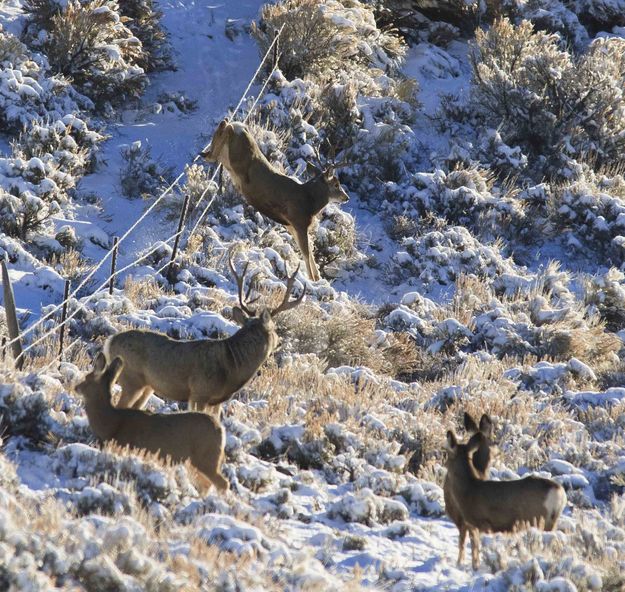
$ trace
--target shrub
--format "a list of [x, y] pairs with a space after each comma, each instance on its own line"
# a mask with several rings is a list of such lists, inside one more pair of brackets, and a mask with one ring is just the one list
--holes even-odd
[[252, 31], [263, 56], [280, 28], [284, 24], [284, 29], [279, 41], [281, 54], [280, 61], [281, 70], [290, 79], [309, 75], [324, 78], [342, 69], [364, 68], [375, 67], [384, 70], [396, 68], [405, 51], [405, 47], [394, 33], [381, 31], [377, 28], [372, 9], [359, 1], [353, 0], [347, 6], [335, 0], [320, 3], [315, 0], [289, 0], [277, 5], [267, 4], [262, 8], [260, 25], [254, 25]]
[[576, 12], [580, 19], [593, 33], [599, 30], [606, 30], [608, 31], [617, 26], [625, 26], [625, 0], [577, 0], [574, 4]]
[[30, 233], [38, 230], [51, 216], [59, 211], [61, 205], [67, 198], [65, 190], [73, 186], [74, 178], [60, 171], [54, 162], [49, 160], [45, 162], [36, 157], [27, 160], [16, 158], [0, 158], [0, 226], [5, 233], [25, 240]]
[[356, 237], [355, 220], [351, 215], [344, 212], [337, 207], [326, 207], [320, 214], [320, 220], [314, 236], [314, 256], [321, 272], [325, 275], [326, 269], [329, 265], [340, 266], [354, 262], [358, 254], [356, 247]]
[[53, 76], [47, 63], [41, 56], [31, 55], [27, 48], [14, 36], [4, 32], [0, 27], [0, 124], [5, 131], [12, 132], [19, 131], [36, 120], [44, 118], [48, 121], [54, 121], [62, 118], [69, 113], [76, 113], [82, 108], [91, 106], [90, 101], [75, 92], [63, 77]]
[[502, 258], [498, 248], [484, 245], [474, 238], [465, 227], [456, 226], [447, 228], [443, 232], [437, 231], [429, 232], [418, 238], [407, 238], [402, 241], [402, 251], [397, 252], [394, 258], [397, 274], [404, 278], [408, 276], [417, 278], [426, 284], [434, 283], [447, 284], [455, 282], [461, 274], [478, 277], [493, 278], [515, 269], [510, 261]]
[[411, 186], [398, 188], [398, 192], [388, 192], [383, 208], [388, 215], [398, 217], [400, 228], [392, 231], [402, 233], [402, 228], [409, 229], [411, 220], [416, 228], [420, 219], [437, 216], [441, 219], [438, 223], [445, 223], [467, 227], [480, 236], [492, 240], [505, 230], [506, 234], [518, 238], [529, 233], [530, 227], [524, 213], [521, 203], [505, 194], [500, 188], [496, 187], [493, 174], [488, 170], [472, 165], [462, 165], [447, 173], [439, 169], [432, 173], [416, 173], [411, 176]]
[[161, 71], [173, 68], [172, 50], [169, 44], [167, 34], [159, 24], [163, 14], [159, 9], [158, 11], [155, 0], [122, 0], [119, 5], [121, 14], [130, 19], [127, 26], [142, 43], [142, 51], [136, 63], [147, 72]]
[[144, 197], [156, 195], [170, 182], [172, 175], [172, 169], [163, 166], [151, 157], [151, 147], [142, 145], [141, 141], [137, 141], [132, 144], [121, 148], [121, 153], [125, 162], [124, 167], [120, 174], [120, 183], [123, 194], [129, 197]]
[[583, 57], [575, 58], [559, 47], [557, 36], [535, 31], [531, 23], [524, 21], [516, 28], [506, 18], [495, 22], [488, 32], [480, 30], [476, 33], [476, 43], [472, 55], [474, 88], [473, 93], [473, 105], [493, 126], [501, 129], [503, 139], [506, 143], [523, 147], [534, 157], [534, 165], [548, 169], [558, 164], [566, 153], [573, 154], [592, 153], [600, 164], [621, 159], [625, 145], [625, 112], [622, 101], [625, 78], [625, 39], [596, 39]]
[[106, 103], [118, 103], [140, 94], [146, 83], [144, 71], [138, 64], [144, 57], [141, 43], [125, 24], [126, 19], [122, 18], [117, 0], [70, 0], [62, 6], [54, 0], [27, 0], [23, 7], [31, 18], [26, 37], [33, 47], [45, 53], [54, 71], [71, 79], [78, 90], [91, 98], [102, 108]]
[[584, 301], [591, 311], [597, 312], [605, 323], [608, 330], [616, 332], [625, 326], [625, 274], [621, 271], [612, 267], [607, 273], [600, 275], [588, 277], [584, 283]]
[[50, 123], [39, 120], [35, 120], [24, 130], [13, 144], [13, 155], [26, 160], [37, 157], [44, 162], [54, 163], [58, 170], [73, 176], [81, 176], [86, 173], [92, 171], [94, 164], [94, 156], [93, 151], [99, 142], [105, 137], [88, 129], [85, 122], [74, 116], [68, 115], [63, 118]]
[[569, 241], [571, 248], [587, 253], [589, 249], [607, 258], [613, 265], [620, 266], [625, 262], [625, 206], [623, 202], [625, 198], [625, 179], [622, 174], [613, 176], [592, 173], [586, 166], [579, 179], [558, 189], [552, 197], [553, 215], [554, 220], [562, 229], [570, 231], [574, 235]]

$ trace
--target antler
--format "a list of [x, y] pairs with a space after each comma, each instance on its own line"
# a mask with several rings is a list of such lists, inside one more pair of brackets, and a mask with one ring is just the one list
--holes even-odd
[[344, 154], [340, 161], [336, 162], [336, 152], [334, 146], [330, 146], [329, 151], [329, 164], [326, 168], [327, 171], [333, 171], [339, 168], [349, 166], [357, 162], [353, 154], [353, 150], [345, 153]]
[[272, 318], [276, 314], [293, 308], [301, 303], [305, 295], [305, 290], [303, 290], [300, 296], [293, 300], [289, 300], [296, 276], [301, 266], [298, 264], [297, 268], [293, 274], [289, 276], [286, 260], [284, 263], [287, 276], [286, 289], [282, 302], [279, 306], [271, 311]]
[[318, 147], [313, 147], [314, 152], [317, 164], [307, 161], [311, 165], [317, 170], [319, 175], [328, 174], [335, 171], [339, 168], [349, 166], [357, 162], [353, 154], [353, 150], [345, 154], [341, 160], [337, 162], [336, 157], [336, 148], [328, 142], [328, 156], [324, 166]]
[[241, 310], [246, 314], [251, 317], [255, 316], [255, 311], [248, 308], [245, 302], [249, 305], [258, 300], [259, 296], [251, 300], [248, 300], [252, 289], [252, 284], [253, 280], [260, 272], [258, 271], [252, 276], [248, 282], [248, 286], [244, 297], [243, 293], [245, 276], [249, 265], [249, 260], [245, 264], [242, 273], [238, 274], [234, 266], [232, 258], [232, 251], [230, 251], [228, 263], [231, 272], [234, 277], [237, 284], [239, 302]]

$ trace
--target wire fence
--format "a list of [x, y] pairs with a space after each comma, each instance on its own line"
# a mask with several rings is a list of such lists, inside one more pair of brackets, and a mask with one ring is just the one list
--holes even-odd
[[[159, 196], [123, 234], [67, 297], [37, 321], [23, 331], [18, 337], [6, 342], [5, 347], [9, 347], [15, 342], [34, 331], [50, 320], [65, 306], [80, 293], [98, 271], [113, 255], [121, 243], [125, 241], [128, 237], [172, 191], [186, 174], [186, 168], [169, 184]], [[88, 296], [80, 301], [77, 306], [70, 314], [23, 349], [22, 355], [30, 350], [56, 332], [85, 309], [87, 304], [117, 276], [140, 263], [167, 244], [171, 243], [182, 236], [186, 228], [186, 222], [183, 222], [178, 230], [170, 237], [153, 244], [150, 250], [142, 254], [121, 269], [115, 270]], [[235, 117], [267, 60], [276, 46], [284, 28], [283, 24], [276, 34], [247, 85], [232, 113], [230, 119]], [[246, 123], [252, 111], [256, 106], [278, 66], [278, 58], [274, 54], [274, 65], [242, 122]], [[187, 237], [187, 241], [194, 235], [217, 196], [216, 191], [204, 209]], [[214, 184], [219, 171], [219, 165], [215, 170], [195, 205], [196, 209]], [[210, 146], [210, 141], [194, 157], [190, 164], [195, 164], [206, 149]], [[168, 262], [155, 273], [163, 271], [171, 262]]]

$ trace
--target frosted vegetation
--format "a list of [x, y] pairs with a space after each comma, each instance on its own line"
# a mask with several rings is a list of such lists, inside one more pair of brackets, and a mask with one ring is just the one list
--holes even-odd
[[[0, 3], [0, 255], [9, 261], [23, 330], [61, 301], [64, 278], [80, 283], [126, 229], [186, 165], [185, 174], [121, 253], [123, 264], [151, 250], [148, 257], [119, 277], [114, 290], [84, 300], [106, 277], [108, 263], [70, 301], [66, 351], [59, 365], [57, 335], [46, 337], [30, 349], [23, 373], [14, 371], [8, 352], [0, 366], [0, 590], [392, 590], [623, 590], [625, 583], [625, 1], [291, 0], [274, 4], [243, 2], [247, 17], [228, 5], [161, 0], [6, 0]], [[238, 297], [224, 255], [230, 247], [249, 262], [260, 304], [275, 305], [302, 256], [289, 233], [248, 206], [224, 173], [221, 192], [211, 169], [191, 160], [235, 102], [218, 104], [205, 100], [210, 77], [193, 71], [196, 53], [212, 64], [242, 63], [239, 79], [227, 81], [239, 93], [283, 25], [277, 70], [269, 59], [256, 83], [271, 77], [256, 106], [245, 100], [241, 112], [266, 157], [281, 171], [307, 180], [311, 162], [345, 161], [338, 175], [351, 201], [325, 208], [311, 232], [322, 280], [311, 284], [301, 271], [295, 283], [308, 294], [302, 305], [276, 318], [282, 344], [253, 381], [222, 407], [229, 493], [201, 495], [187, 466], [173, 466], [143, 453], [100, 444], [92, 435], [76, 385], [107, 337], [128, 327], [151, 328], [178, 338], [223, 338], [238, 330], [231, 313]], [[456, 565], [458, 531], [444, 513], [445, 432], [460, 429], [463, 411], [491, 414], [495, 425], [492, 479], [512, 479], [534, 472], [563, 484], [569, 501], [555, 531], [484, 535], [481, 570]], [[194, 227], [209, 199], [216, 198], [193, 234], [185, 233], [171, 283], [162, 270], [171, 255], [171, 240], [184, 195], [190, 195], [189, 227]], [[148, 409], [173, 414], [185, 406], [152, 397]], [[190, 156], [168, 153], [167, 137], [181, 134]], [[57, 314], [24, 338], [27, 346], [59, 323]]]

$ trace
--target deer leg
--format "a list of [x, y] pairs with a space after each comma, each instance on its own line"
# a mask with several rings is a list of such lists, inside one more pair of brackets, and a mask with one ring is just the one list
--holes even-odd
[[221, 472], [221, 467], [224, 457], [223, 447], [216, 455], [206, 455], [202, 460], [202, 468], [200, 469], [211, 481], [219, 491], [229, 491], [230, 485], [229, 481], [225, 478]]
[[480, 535], [479, 530], [475, 528], [471, 528], [470, 531], [471, 544], [472, 558], [472, 566], [474, 570], [478, 570], [480, 559], [479, 560], [480, 547]]
[[139, 397], [135, 400], [133, 408], [138, 409], [143, 409], [146, 405], [149, 399], [153, 392], [153, 389], [150, 387], [145, 387]]
[[215, 405], [208, 405], [204, 407], [204, 411], [208, 414], [215, 418], [215, 420], [219, 423], [221, 423], [221, 406], [222, 405], [219, 404]]
[[458, 558], [457, 562], [459, 567], [463, 563], [464, 559], [467, 530], [466, 524], [462, 524], [458, 526], [459, 532], [459, 545]]
[[311, 252], [310, 244], [310, 240], [308, 232], [308, 226], [304, 227], [293, 227], [296, 241], [302, 253], [307, 270], [308, 275], [312, 281], [318, 281], [320, 278], [319, 272]]
[[121, 386], [122, 392], [117, 404], [117, 408], [133, 408], [142, 396], [145, 387], [145, 383], [141, 378], [130, 373], [122, 372], [118, 380], [118, 384]]
[[200, 470], [196, 466], [192, 466], [195, 479], [198, 484], [198, 490], [201, 495], [207, 495], [210, 489], [211, 483], [210, 479]]

